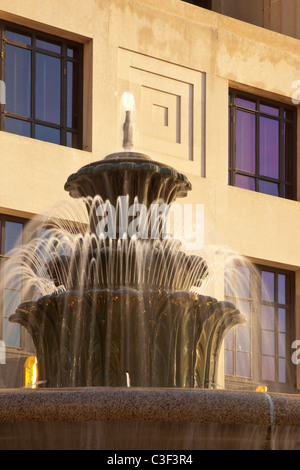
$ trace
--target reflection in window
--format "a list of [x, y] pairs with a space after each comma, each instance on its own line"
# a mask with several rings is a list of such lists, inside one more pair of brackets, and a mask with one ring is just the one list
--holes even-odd
[[18, 32], [13, 29], [12, 30], [8, 27], [6, 30], [6, 39], [16, 42], [23, 43], [21, 44], [27, 45], [31, 45], [32, 42], [31, 35], [24, 34], [20, 32]]
[[49, 127], [41, 125], [36, 125], [35, 128], [35, 135], [37, 139], [42, 140], [47, 142], [59, 144], [60, 142], [60, 132], [59, 130], [52, 127]]
[[6, 59], [5, 62], [5, 73], [6, 95], [6, 111], [10, 113], [21, 115], [25, 117], [30, 117], [31, 113], [31, 54], [30, 50], [8, 44], [7, 43], [5, 54]]
[[61, 61], [59, 58], [37, 53], [36, 56], [36, 85], [35, 114], [37, 119], [55, 124], [60, 124], [60, 104], [61, 96], [60, 97], [61, 90]]
[[296, 114], [294, 108], [281, 104], [233, 90], [231, 90], [229, 97], [229, 184], [242, 188], [267, 194], [291, 199], [295, 199], [295, 154]]
[[[242, 314], [246, 316], [246, 322], [229, 331], [225, 338], [225, 370], [226, 374], [233, 375], [240, 377], [251, 377], [251, 335], [252, 315], [251, 317], [252, 301], [250, 291], [250, 271], [249, 267], [242, 266], [238, 266], [233, 270], [229, 270], [230, 278], [230, 283], [225, 282], [225, 293], [227, 298], [234, 299], [235, 304]], [[227, 275], [226, 282], [229, 279]]]
[[1, 108], [2, 117], [0, 129], [8, 132], [49, 142], [78, 148], [82, 148], [82, 124], [81, 120], [82, 110], [82, 45], [38, 33], [36, 31], [5, 23], [0, 23], [0, 32], [5, 40], [0, 43], [0, 51], [4, 57], [4, 65], [0, 72], [0, 79], [5, 81], [6, 89], [6, 103]]
[[4, 124], [5, 131], [27, 137], [31, 137], [31, 127], [30, 122], [17, 119], [6, 116], [5, 119], [5, 126]]
[[24, 223], [23, 221], [11, 220], [8, 218], [3, 217], [0, 219], [1, 223], [0, 244], [0, 268], [3, 275], [0, 296], [0, 310], [2, 319], [2, 323], [0, 326], [1, 340], [3, 340], [7, 346], [16, 347], [20, 347], [21, 343], [21, 330], [20, 325], [11, 323], [8, 321], [10, 316], [22, 301], [21, 294], [21, 278], [18, 272], [15, 273], [13, 278], [7, 281], [9, 277], [6, 266], [7, 259], [13, 255], [12, 249], [22, 245], [22, 238]]
[[8, 254], [10, 250], [11, 250], [18, 245], [19, 247], [22, 243], [22, 238], [23, 224], [15, 222], [7, 221], [6, 220], [5, 227], [5, 233], [4, 254]]
[[244, 267], [237, 266], [226, 275], [225, 292], [226, 298], [236, 304], [237, 308], [246, 316], [247, 322], [234, 328], [226, 335], [224, 343], [225, 373], [229, 381], [233, 379], [240, 387], [245, 381], [249, 384], [252, 380], [255, 388], [258, 384], [268, 384], [268, 388], [278, 391], [277, 387], [281, 387], [281, 391], [285, 391], [294, 386], [294, 371], [289, 352], [292, 344], [293, 316], [293, 274], [286, 271], [257, 266], [257, 272], [250, 271], [246, 274]]

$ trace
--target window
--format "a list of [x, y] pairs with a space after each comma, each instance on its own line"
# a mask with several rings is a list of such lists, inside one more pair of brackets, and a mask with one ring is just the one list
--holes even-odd
[[225, 373], [227, 377], [227, 382], [239, 386], [252, 384], [255, 389], [258, 384], [267, 385], [269, 390], [278, 391], [291, 391], [295, 385], [295, 373], [291, 358], [294, 326], [294, 274], [290, 272], [261, 266], [252, 269], [248, 266], [238, 266], [229, 271], [226, 280], [225, 297], [235, 303], [239, 309], [246, 317], [247, 321], [229, 331], [225, 339]]
[[230, 90], [229, 99], [229, 184], [241, 188], [290, 199], [296, 199], [295, 167], [296, 163], [296, 148], [295, 143], [296, 137], [296, 113], [293, 107], [233, 90]]
[[76, 148], [82, 148], [82, 45], [8, 23], [0, 22], [0, 52], [1, 58], [0, 79], [5, 82], [6, 97], [5, 104], [1, 103], [1, 116], [0, 129], [24, 136]]

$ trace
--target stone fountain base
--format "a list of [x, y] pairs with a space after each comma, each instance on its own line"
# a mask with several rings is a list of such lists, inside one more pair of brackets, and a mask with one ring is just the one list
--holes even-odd
[[73, 389], [5, 389], [0, 392], [0, 450], [7, 450], [130, 450], [241, 450], [280, 449], [289, 450], [300, 449], [300, 397], [296, 395], [288, 395], [251, 392], [237, 392], [218, 390], [118, 388], [75, 388]]

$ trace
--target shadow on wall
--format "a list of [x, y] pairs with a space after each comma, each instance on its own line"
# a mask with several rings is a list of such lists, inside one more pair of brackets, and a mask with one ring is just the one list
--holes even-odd
[[212, 0], [181, 0], [183, 1], [187, 3], [188, 3], [204, 8], [211, 10], [212, 8]]

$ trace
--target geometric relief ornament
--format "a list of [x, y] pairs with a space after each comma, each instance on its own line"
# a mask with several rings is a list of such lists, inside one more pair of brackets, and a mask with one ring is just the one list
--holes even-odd
[[141, 151], [162, 162], [176, 167], [180, 171], [186, 171], [204, 177], [204, 167], [205, 95], [205, 74], [185, 67], [123, 49], [119, 49], [119, 69], [118, 73], [119, 85], [118, 93], [121, 97], [124, 92], [132, 92], [135, 104], [133, 115], [134, 126], [133, 135], [134, 150]]

